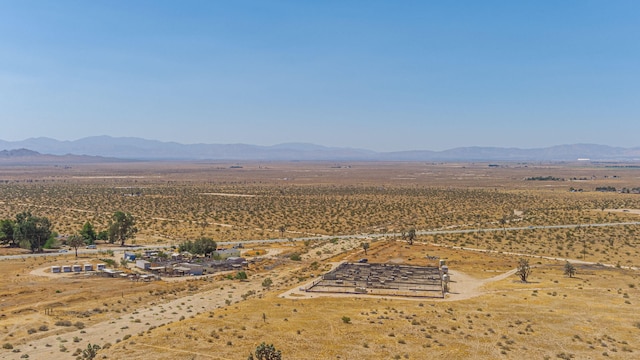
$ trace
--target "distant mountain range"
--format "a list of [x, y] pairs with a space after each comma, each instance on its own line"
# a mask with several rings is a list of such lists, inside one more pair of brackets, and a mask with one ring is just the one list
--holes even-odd
[[441, 151], [422, 150], [394, 152], [377, 152], [363, 149], [332, 147], [302, 143], [289, 143], [270, 146], [261, 146], [242, 144], [182, 144], [174, 142], [165, 142], [129, 137], [96, 136], [72, 141], [63, 141], [47, 138], [32, 138], [21, 141], [0, 141], [0, 160], [10, 158], [32, 158], [50, 155], [67, 157], [74, 162], [96, 162], [113, 161], [114, 158], [128, 160], [219, 160], [242, 161], [256, 160], [265, 161], [497, 161], [574, 161], [580, 159], [589, 159], [595, 161], [640, 161], [640, 147], [626, 148], [589, 144], [562, 145], [544, 148], [530, 149], [487, 147], [464, 147]]
[[74, 155], [70, 154], [64, 155], [42, 154], [32, 150], [22, 148], [18, 149], [4, 150], [0, 151], [0, 165], [40, 165], [61, 164], [66, 165], [70, 164], [93, 163], [117, 162], [128, 161], [123, 159], [117, 159], [97, 156], [79, 155]]

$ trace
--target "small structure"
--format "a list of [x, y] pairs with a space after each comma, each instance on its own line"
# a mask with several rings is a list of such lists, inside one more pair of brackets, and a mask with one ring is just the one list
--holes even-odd
[[246, 259], [245, 259], [241, 257], [237, 257], [233, 256], [235, 257], [230, 257], [226, 258], [226, 263], [234, 265], [234, 264], [238, 265], [241, 265], [246, 262]]
[[123, 259], [129, 261], [135, 261], [136, 259], [136, 255], [134, 253], [126, 252], [125, 252], [123, 256]]
[[183, 275], [195, 275], [193, 276], [203, 275], [203, 266], [195, 264], [186, 263], [182, 263], [174, 267], [174, 270]]
[[93, 271], [93, 264], [84, 264], [84, 271], [86, 272]]
[[75, 272], [82, 272], [82, 266], [78, 264], [74, 264], [73, 266], [72, 264], [72, 271]]
[[144, 253], [143, 257], [148, 258], [152, 257], [156, 257], [158, 255], [158, 251], [152, 250], [146, 250]]
[[65, 273], [69, 273], [73, 270], [72, 269], [70, 265], [66, 265], [62, 266], [62, 272]]
[[166, 268], [165, 266], [161, 266], [157, 264], [153, 265], [155, 266], [150, 266], [150, 268], [148, 270], [155, 274], [162, 272], [166, 272]]
[[203, 275], [203, 271], [204, 269], [202, 265], [194, 264], [182, 264], [186, 266], [190, 269], [189, 274], [192, 275]]
[[97, 270], [100, 271], [104, 271], [106, 269], [106, 265], [104, 263], [101, 263], [97, 264]]
[[59, 266], [51, 266], [51, 272], [54, 273], [60, 273], [61, 271], [61, 267]]
[[[102, 272], [103, 275], [109, 277], [117, 277], [124, 272], [112, 269], [107, 269], [105, 268]], [[126, 277], [126, 274], [125, 275]]]
[[142, 275], [140, 275], [139, 280], [147, 282], [155, 280], [159, 278], [154, 275], [146, 274]]
[[149, 261], [145, 260], [137, 260], [136, 263], [136, 267], [145, 270], [150, 270], [151, 264]]

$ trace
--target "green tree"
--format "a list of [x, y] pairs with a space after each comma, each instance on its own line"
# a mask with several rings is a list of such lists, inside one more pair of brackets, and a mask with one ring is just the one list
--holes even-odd
[[0, 220], [0, 242], [3, 244], [8, 244], [13, 247], [18, 245], [14, 239], [14, 233], [15, 221], [9, 219], [4, 220]]
[[576, 271], [576, 270], [575, 266], [568, 261], [566, 261], [564, 268], [564, 274], [569, 276], [571, 278], [575, 275]]
[[82, 231], [81, 229], [80, 234], [87, 244], [94, 244], [96, 239], [97, 239], [97, 235], [93, 226], [90, 222], [87, 221], [83, 226]]
[[408, 230], [407, 237], [409, 245], [412, 245], [414, 240], [415, 240], [416, 236], [416, 230], [413, 228], [412, 228]]
[[203, 237], [199, 239], [198, 239], [194, 242], [194, 246], [196, 250], [195, 254], [201, 254], [205, 256], [206, 256], [212, 253], [217, 250], [217, 245], [215, 241], [214, 240], [210, 238]]
[[516, 274], [520, 277], [521, 281], [526, 282], [532, 271], [532, 269], [527, 258], [520, 258], [518, 262], [518, 264]]
[[114, 243], [118, 240], [123, 247], [127, 239], [132, 238], [137, 233], [137, 229], [135, 226], [135, 220], [131, 214], [120, 211], [116, 211], [113, 216], [112, 222], [110, 223], [109, 230], [109, 242]]
[[50, 249], [59, 248], [60, 246], [60, 242], [58, 239], [58, 233], [52, 230], [51, 234], [47, 240], [46, 240], [44, 246], [43, 244], [43, 249]]
[[217, 247], [216, 243], [213, 239], [204, 237], [193, 241], [187, 240], [179, 245], [179, 251], [182, 252], [186, 251], [195, 254], [200, 254], [206, 256], [216, 251]]
[[363, 244], [362, 242], [362, 247], [365, 253], [366, 256], [367, 254], [367, 249], [369, 249], [370, 245], [368, 242], [364, 242]]
[[75, 234], [70, 236], [67, 240], [67, 245], [75, 249], [75, 256], [77, 259], [78, 255], [78, 248], [85, 245], [85, 239], [81, 236], [77, 234]]
[[194, 249], [194, 245], [193, 241], [189, 240], [187, 240], [179, 244], [178, 249], [179, 252], [188, 252], [193, 253]]
[[269, 288], [273, 283], [273, 281], [269, 278], [265, 278], [262, 283], [262, 286], [266, 288]]
[[108, 230], [104, 230], [97, 233], [96, 240], [100, 240], [105, 241], [109, 240], [109, 232]]
[[32, 252], [41, 252], [44, 244], [50, 237], [52, 234], [50, 221], [45, 217], [38, 217], [34, 216], [29, 212], [24, 212], [17, 215], [14, 230], [14, 237], [21, 247], [32, 249]]
[[257, 346], [255, 351], [255, 355], [250, 353], [248, 360], [281, 360], [282, 356], [281, 351], [276, 349], [273, 344], [266, 345], [264, 342]]

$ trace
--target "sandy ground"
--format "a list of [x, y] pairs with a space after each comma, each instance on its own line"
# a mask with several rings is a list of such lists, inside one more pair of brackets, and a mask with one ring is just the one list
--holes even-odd
[[[258, 293], [262, 291], [262, 280], [269, 276], [274, 282], [274, 286], [287, 279], [288, 274], [296, 269], [279, 270], [255, 275], [247, 282], [231, 281], [220, 282], [223, 290], [219, 288], [181, 297], [177, 299], [164, 302], [161, 298], [156, 304], [142, 306], [127, 313], [117, 314], [119, 317], [60, 335], [53, 335], [29, 342], [24, 345], [15, 346], [22, 351], [18, 353], [0, 353], [0, 359], [18, 359], [26, 353], [30, 359], [45, 359], [66, 358], [78, 348], [85, 349], [89, 343], [103, 346], [106, 342], [115, 343], [117, 339], [122, 339], [127, 335], [132, 337], [151, 328], [169, 324], [194, 315], [215, 311], [226, 306], [228, 301], [235, 303], [243, 300], [242, 295], [250, 291]], [[50, 265], [32, 270], [31, 275], [53, 278], [67, 278], [85, 276], [84, 273], [50, 273]], [[212, 276], [224, 275], [226, 272], [194, 277], [184, 277], [166, 278], [161, 281], [169, 281], [200, 282]], [[281, 253], [282, 249], [268, 249], [265, 256], [273, 257]], [[64, 345], [69, 351], [63, 355], [60, 349], [60, 345]], [[131, 300], [125, 297], [123, 301], [124, 306]], [[74, 343], [76, 337], [82, 340]], [[202, 357], [208, 354], [197, 354]], [[208, 356], [215, 359], [215, 356]], [[127, 283], [127, 279], [122, 282]]]
[[[233, 303], [243, 300], [241, 296], [249, 291], [261, 291], [262, 278], [270, 276], [274, 279], [274, 274], [266, 273], [255, 277], [247, 282], [241, 282], [225, 283], [224, 290], [216, 289], [182, 297], [162, 303], [147, 305], [115, 318], [89, 326], [82, 330], [76, 330], [60, 335], [55, 335], [32, 341], [16, 347], [21, 349], [21, 353], [6, 353], [0, 354], [0, 359], [19, 359], [23, 354], [28, 354], [30, 359], [55, 359], [63, 356], [59, 348], [62, 343], [70, 352], [63, 357], [67, 358], [77, 348], [85, 349], [89, 343], [102, 346], [107, 342], [115, 343], [116, 339], [121, 339], [128, 335], [132, 337], [139, 333], [147, 330], [153, 326], [167, 325], [193, 315], [214, 311], [226, 306], [227, 299]], [[34, 272], [47, 276], [58, 275], [47, 273], [44, 268]], [[201, 281], [202, 277], [194, 278], [185, 277], [187, 281]], [[74, 342], [74, 337], [81, 338], [79, 342]], [[122, 301], [126, 304], [127, 300], [125, 297]], [[277, 277], [283, 279], [281, 274]]]
[[[177, 299], [166, 301], [159, 299], [157, 303], [144, 305], [125, 314], [120, 314], [115, 318], [88, 326], [82, 330], [76, 330], [61, 334], [57, 334], [31, 341], [19, 346], [21, 353], [0, 353], [0, 359], [18, 359], [27, 353], [31, 359], [51, 359], [70, 356], [77, 348], [84, 349], [88, 343], [102, 345], [108, 342], [113, 343], [127, 336], [132, 337], [153, 327], [158, 327], [172, 323], [197, 314], [217, 311], [226, 306], [228, 301], [232, 303], [242, 301], [242, 295], [250, 291], [262, 292], [262, 279], [269, 277], [274, 280], [274, 287], [288, 279], [297, 268], [293, 267], [288, 269], [280, 269], [256, 275], [246, 282], [221, 282], [222, 290], [219, 288], [184, 296]], [[451, 274], [450, 292], [445, 299], [417, 298], [421, 301], [457, 301], [476, 297], [485, 293], [482, 288], [485, 284], [503, 279], [514, 274], [515, 269], [488, 279], [481, 280], [453, 270]], [[305, 293], [298, 285], [279, 296], [290, 298], [301, 299], [321, 296], [352, 297], [356, 295], [346, 294]], [[66, 276], [80, 276], [82, 275], [51, 274], [48, 266], [31, 271], [33, 275], [53, 277]], [[348, 243], [337, 244], [328, 243], [324, 247], [337, 249], [339, 245], [353, 249], [358, 242]], [[202, 281], [204, 277], [183, 277], [182, 281]], [[64, 356], [60, 349], [62, 344], [68, 349]], [[216, 355], [206, 354], [197, 355], [216, 359]], [[273, 256], [280, 251], [274, 249], [269, 255]], [[134, 300], [123, 298], [123, 304]], [[332, 268], [338, 266], [340, 262], [332, 263]]]

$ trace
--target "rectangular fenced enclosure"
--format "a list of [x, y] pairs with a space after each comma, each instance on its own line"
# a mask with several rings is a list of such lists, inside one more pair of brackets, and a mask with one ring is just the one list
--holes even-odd
[[442, 282], [442, 275], [438, 267], [431, 267], [370, 263], [343, 263], [307, 288], [307, 292], [320, 292], [350, 294], [361, 294], [408, 297], [423, 297], [444, 298], [444, 290]]

